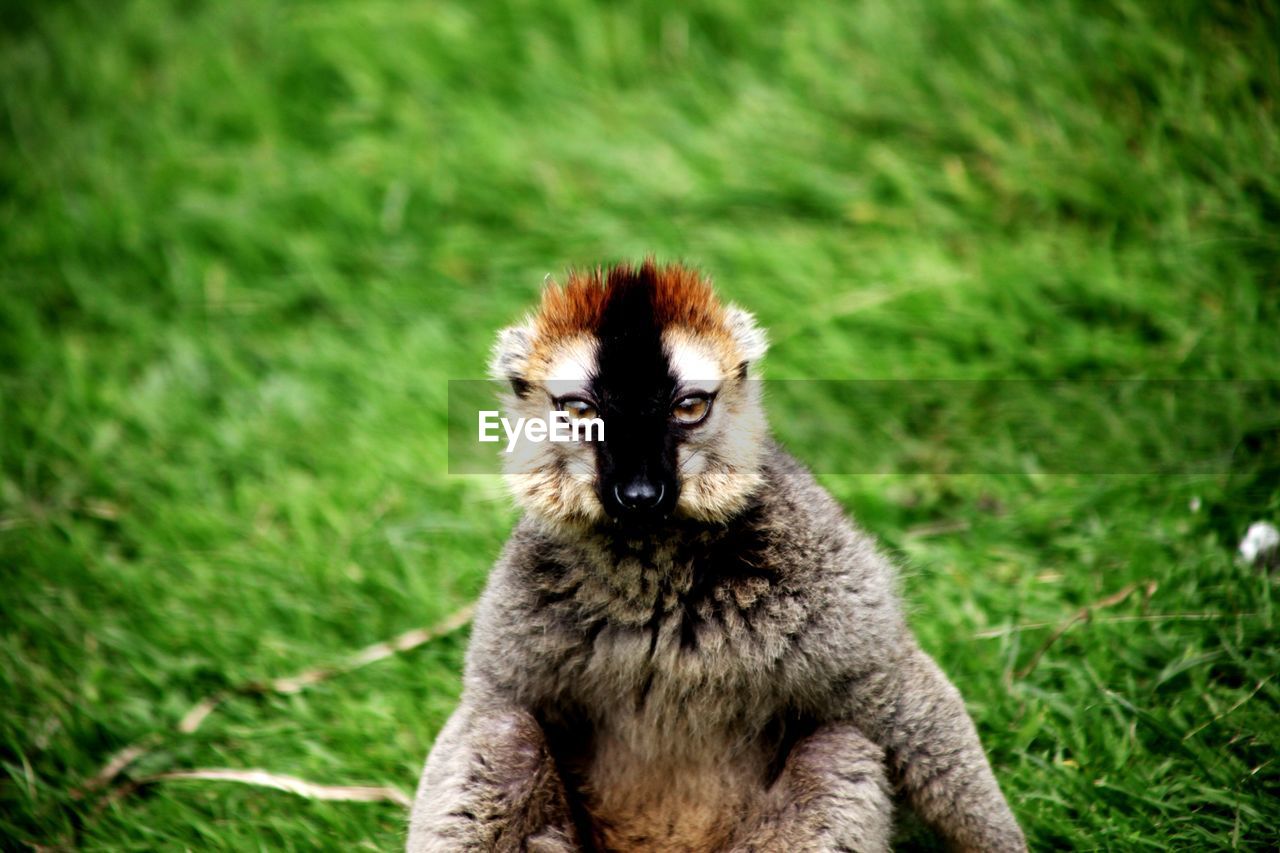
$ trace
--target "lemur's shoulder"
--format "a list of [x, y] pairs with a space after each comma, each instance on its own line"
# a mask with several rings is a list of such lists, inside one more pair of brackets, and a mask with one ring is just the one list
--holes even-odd
[[892, 588], [895, 572], [873, 537], [859, 526], [842, 505], [816, 479], [807, 467], [774, 441], [770, 441], [762, 464], [763, 482], [759, 499], [764, 509], [757, 522], [769, 527], [771, 543], [788, 558], [776, 552], [772, 557], [815, 567], [824, 574], [851, 575], [870, 582], [882, 582]]

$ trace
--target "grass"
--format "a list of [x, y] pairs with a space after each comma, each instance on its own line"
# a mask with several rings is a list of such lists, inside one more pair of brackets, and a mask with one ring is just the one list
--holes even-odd
[[[261, 767], [322, 782], [410, 787], [458, 692], [465, 631], [294, 695], [232, 699], [189, 738], [170, 733], [192, 702], [226, 685], [290, 673], [442, 617], [473, 599], [516, 516], [490, 478], [445, 476], [446, 379], [480, 377], [492, 331], [525, 309], [548, 271], [649, 253], [697, 262], [775, 331], [769, 376], [834, 379], [1280, 379], [1280, 18], [1263, 2], [792, 2], [592, 5], [580, 0], [457, 3], [62, 0], [0, 9], [0, 762], [0, 836], [6, 847], [260, 849], [397, 848], [405, 817], [394, 804], [314, 803], [282, 793], [214, 783], [173, 781], [109, 802], [72, 795], [118, 748], [156, 732], [160, 743], [127, 776], [206, 766]], [[980, 430], [948, 437], [979, 473], [939, 475], [890, 445], [885, 469], [912, 473], [823, 477], [851, 512], [899, 556], [914, 628], [966, 696], [998, 773], [1034, 849], [1274, 849], [1280, 838], [1280, 654], [1272, 575], [1236, 563], [1232, 550], [1249, 521], [1280, 518], [1280, 469], [1263, 421], [1230, 468], [1161, 477], [1120, 459], [1121, 477], [1011, 469]], [[1063, 634], [1021, 675], [1058, 625], [1091, 601], [1152, 583]], [[799, 439], [791, 447], [802, 459], [823, 449]]]

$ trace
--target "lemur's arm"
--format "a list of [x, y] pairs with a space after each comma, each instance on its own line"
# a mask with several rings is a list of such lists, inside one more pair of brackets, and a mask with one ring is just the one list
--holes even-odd
[[851, 722], [823, 724], [792, 746], [783, 766], [756, 813], [748, 817], [731, 846], [730, 853], [772, 853], [776, 851], [848, 851], [852, 853], [886, 853], [890, 848], [893, 807], [885, 771], [883, 750], [867, 739]]
[[432, 853], [450, 851], [535, 851], [546, 853], [578, 850], [576, 834], [562, 783], [551, 756], [542, 728], [530, 712], [467, 696], [440, 733], [428, 759], [412, 809], [407, 847], [409, 853]]
[[953, 850], [1016, 853], [1027, 850], [1023, 835], [998, 785], [959, 692], [929, 656], [904, 631], [899, 652], [859, 688], [859, 716], [867, 722], [868, 734], [885, 749], [892, 778], [900, 785], [916, 813], [942, 835]]

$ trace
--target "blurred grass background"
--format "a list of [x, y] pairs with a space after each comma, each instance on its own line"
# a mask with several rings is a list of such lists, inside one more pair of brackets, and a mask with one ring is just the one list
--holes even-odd
[[[647, 254], [697, 263], [773, 330], [770, 377], [1280, 379], [1280, 20], [1274, 3], [1110, 0], [610, 3], [559, 0], [459, 3], [59, 0], [0, 8], [0, 651], [0, 835], [5, 845], [113, 849], [396, 849], [405, 817], [394, 804], [314, 803], [286, 794], [214, 783], [166, 783], [111, 802], [72, 796], [116, 749], [156, 731], [161, 739], [129, 776], [202, 766], [261, 767], [324, 782], [413, 786], [424, 755], [457, 696], [465, 631], [293, 696], [232, 699], [189, 738], [170, 729], [195, 700], [226, 685], [293, 672], [445, 615], [474, 598], [516, 515], [490, 478], [445, 476], [445, 380], [481, 377], [492, 332], [528, 307], [547, 272]], [[852, 513], [898, 555], [916, 631], [963, 691], [1033, 849], [1275, 849], [1280, 818], [1280, 656], [1271, 575], [1235, 563], [1232, 550], [1250, 520], [1280, 517], [1280, 469], [1266, 435], [1244, 446], [1239, 471], [1203, 476], [876, 476], [824, 478]], [[1148, 580], [1156, 584], [1069, 630], [1022, 676], [1056, 626], [1085, 604]], [[964, 439], [975, 457], [988, 451], [981, 431]]]

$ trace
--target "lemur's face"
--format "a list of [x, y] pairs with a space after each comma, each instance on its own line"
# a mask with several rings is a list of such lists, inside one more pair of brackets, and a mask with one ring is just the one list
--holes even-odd
[[638, 268], [623, 266], [590, 274], [572, 274], [564, 287], [548, 286], [536, 315], [500, 334], [491, 370], [513, 390], [506, 407], [517, 416], [547, 418], [549, 412], [564, 411], [573, 419], [603, 421], [603, 441], [521, 443], [508, 461], [509, 481], [518, 500], [530, 511], [554, 522], [596, 524], [610, 519], [629, 526], [649, 525], [672, 516], [714, 521], [727, 519], [743, 508], [760, 483], [759, 462], [766, 431], [756, 382], [748, 380], [751, 365], [765, 353], [765, 338], [748, 312], [719, 303], [707, 282], [694, 272], [677, 266], [659, 267], [650, 262]]

